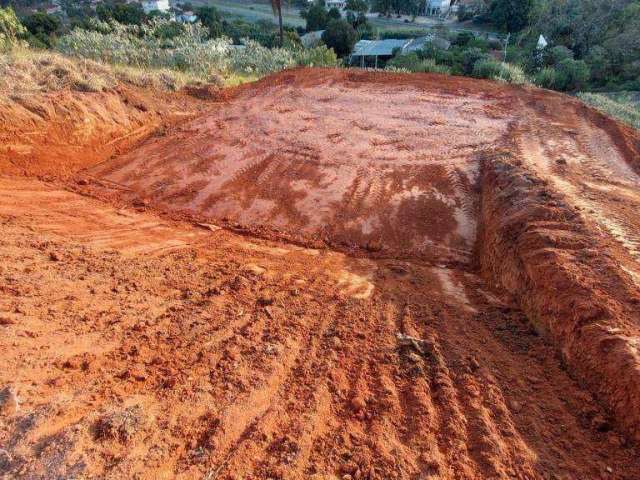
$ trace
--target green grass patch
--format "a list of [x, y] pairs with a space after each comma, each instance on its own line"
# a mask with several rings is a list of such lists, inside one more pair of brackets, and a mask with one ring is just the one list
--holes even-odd
[[582, 92], [577, 94], [578, 98], [587, 104], [635, 128], [640, 130], [640, 94], [632, 92], [618, 92], [610, 94]]

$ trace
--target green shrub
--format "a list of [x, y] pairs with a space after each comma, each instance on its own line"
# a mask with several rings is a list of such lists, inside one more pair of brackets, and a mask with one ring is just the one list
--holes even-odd
[[60, 38], [55, 48], [67, 55], [94, 60], [109, 64], [147, 69], [169, 69], [184, 72], [205, 81], [213, 75], [220, 74], [227, 76], [234, 74], [258, 76], [299, 65], [334, 66], [338, 63], [336, 55], [324, 46], [306, 50], [297, 47], [285, 48], [268, 48], [255, 41], [247, 40], [244, 46], [233, 46], [226, 37], [209, 39], [209, 30], [200, 24], [186, 24], [175, 32], [175, 36], [167, 37], [166, 33], [172, 23], [164, 19], [155, 19], [147, 25], [140, 26], [111, 24], [109, 29], [105, 28], [90, 30], [75, 29], [70, 33]]
[[452, 44], [457, 46], [461, 46], [464, 47], [468, 45], [471, 40], [475, 39], [475, 36], [470, 32], [460, 32], [453, 41]]
[[470, 75], [473, 71], [475, 64], [479, 61], [487, 58], [487, 54], [480, 49], [475, 47], [462, 51], [462, 72], [466, 75]]
[[574, 56], [573, 52], [568, 48], [562, 45], [558, 45], [551, 48], [547, 50], [545, 57], [545, 63], [550, 66], [557, 66], [562, 62], [568, 59], [573, 60]]
[[431, 43], [425, 45], [423, 49], [417, 52], [419, 56], [423, 59], [432, 59], [438, 64], [452, 66], [454, 62], [454, 53], [450, 51], [439, 48], [435, 45]]
[[489, 58], [485, 58], [480, 60], [475, 63], [472, 72], [472, 76], [478, 78], [485, 78], [492, 79], [498, 77], [501, 71], [501, 64], [495, 60]]
[[535, 79], [535, 84], [543, 88], [552, 89], [556, 89], [557, 84], [558, 80], [558, 75], [556, 70], [552, 67], [546, 67], [536, 74]]
[[421, 59], [417, 53], [413, 52], [408, 54], [395, 56], [395, 57], [387, 62], [386, 68], [390, 70], [427, 73], [443, 73], [447, 74], [451, 72], [446, 66], [437, 65], [433, 59]]
[[527, 82], [527, 78], [523, 71], [519, 66], [506, 63], [499, 62], [492, 58], [480, 59], [475, 63], [472, 75], [477, 78], [486, 78], [516, 84], [522, 84]]
[[296, 53], [297, 65], [311, 67], [337, 67], [340, 63], [334, 51], [328, 48], [324, 45], [320, 45], [310, 49], [301, 49]]
[[501, 69], [497, 80], [503, 80], [509, 83], [518, 85], [527, 83], [528, 81], [526, 74], [520, 66], [508, 63], [500, 63]]
[[0, 7], [0, 50], [9, 49], [18, 43], [20, 38], [21, 38], [28, 32], [19, 20], [11, 7], [4, 8]]
[[557, 72], [556, 79], [556, 88], [565, 91], [575, 91], [583, 89], [588, 83], [590, 76], [590, 70], [587, 64], [581, 60], [575, 60], [567, 58], [558, 63], [556, 68]]

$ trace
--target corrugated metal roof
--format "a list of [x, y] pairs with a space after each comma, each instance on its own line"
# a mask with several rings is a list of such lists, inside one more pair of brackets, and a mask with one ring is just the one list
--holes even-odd
[[357, 42], [352, 53], [352, 56], [392, 56], [395, 49], [401, 49], [411, 41], [408, 39], [387, 39], [383, 40], [361, 40]]
[[433, 35], [424, 36], [412, 39], [409, 43], [405, 45], [403, 49], [403, 53], [416, 51], [424, 48], [426, 43], [430, 43], [433, 39]]

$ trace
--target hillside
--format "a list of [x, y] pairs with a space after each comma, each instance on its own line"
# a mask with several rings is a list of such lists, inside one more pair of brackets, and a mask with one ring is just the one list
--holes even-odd
[[0, 257], [0, 346], [7, 364], [1, 371], [0, 472], [8, 478], [407, 479], [639, 479], [640, 420], [639, 291], [640, 134], [570, 97], [530, 87], [431, 74], [406, 74], [328, 69], [294, 69], [228, 90], [171, 94], [122, 84], [102, 92], [39, 92], [44, 115], [17, 102], [0, 105]]

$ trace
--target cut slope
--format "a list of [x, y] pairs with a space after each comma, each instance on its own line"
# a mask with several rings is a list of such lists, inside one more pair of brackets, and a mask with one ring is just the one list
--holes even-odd
[[0, 174], [38, 175], [54, 178], [68, 178], [79, 170], [92, 166], [116, 154], [124, 152], [163, 126], [193, 114], [197, 109], [196, 103], [187, 96], [170, 95], [165, 92], [149, 91], [123, 85], [101, 92], [80, 92], [67, 89], [54, 92], [22, 92], [0, 96]]

